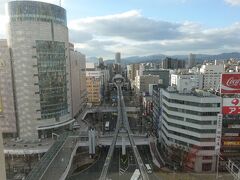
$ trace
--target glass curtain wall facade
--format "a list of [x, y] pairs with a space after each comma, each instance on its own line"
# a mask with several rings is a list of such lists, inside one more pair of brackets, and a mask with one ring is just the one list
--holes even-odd
[[55, 119], [58, 120], [60, 116], [66, 115], [68, 111], [67, 96], [67, 91], [66, 68], [65, 49], [65, 45], [63, 42], [49, 41], [40, 41], [36, 41], [37, 60], [39, 84], [40, 103], [41, 111], [41, 119], [57, 118]]

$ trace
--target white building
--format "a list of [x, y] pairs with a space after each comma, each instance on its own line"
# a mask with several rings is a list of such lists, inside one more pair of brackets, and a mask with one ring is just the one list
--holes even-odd
[[6, 180], [6, 176], [5, 163], [4, 148], [3, 144], [2, 133], [0, 129], [0, 160], [1, 164], [0, 169], [0, 179], [2, 180]]
[[217, 64], [216, 62], [214, 63], [207, 63], [200, 68], [200, 73], [203, 74], [203, 88], [206, 89], [215, 89], [215, 90], [219, 89], [219, 87], [221, 75], [224, 71], [224, 64]]
[[11, 136], [15, 136], [17, 133], [17, 129], [15, 112], [15, 108], [13, 93], [12, 73], [10, 57], [10, 53], [7, 45], [7, 41], [5, 40], [0, 40], [0, 131]]
[[184, 90], [184, 87], [189, 93], [189, 89], [191, 92], [191, 89], [195, 88], [196, 89], [202, 89], [203, 87], [203, 75], [201, 74], [171, 74], [171, 86], [175, 86], [179, 92]]
[[86, 60], [85, 55], [80, 53], [81, 52], [74, 51], [74, 47], [70, 48], [70, 62], [71, 72], [70, 70], [71, 76], [71, 85], [72, 95], [72, 113], [74, 118], [79, 112], [83, 111], [83, 110], [86, 105], [87, 100], [86, 95], [87, 97], [86, 82], [85, 64]]
[[8, 3], [8, 14], [9, 18], [8, 29], [8, 45], [11, 50], [10, 57], [12, 62], [13, 78], [15, 93], [16, 111], [17, 115], [18, 133], [20, 138], [27, 141], [36, 141], [47, 136], [51, 136], [52, 132], [64, 126], [68, 125], [74, 121], [71, 114], [71, 96], [70, 75], [69, 52], [69, 43], [68, 32], [65, 9], [59, 6], [42, 2], [30, 1], [13, 1]]
[[162, 90], [161, 93], [162, 94], [161, 101], [162, 112], [161, 121], [160, 139], [162, 146], [163, 151], [167, 154], [171, 151], [170, 149], [172, 145], [175, 147], [180, 147], [184, 149], [187, 153], [186, 158], [183, 163], [189, 167], [192, 171], [199, 172], [206, 172], [204, 171], [214, 172], [215, 170], [216, 159], [215, 150], [215, 141], [216, 131], [217, 115], [220, 111], [221, 98], [207, 92], [201, 91], [196, 91], [193, 93], [186, 94], [180, 93], [173, 89], [169, 88], [166, 90]]

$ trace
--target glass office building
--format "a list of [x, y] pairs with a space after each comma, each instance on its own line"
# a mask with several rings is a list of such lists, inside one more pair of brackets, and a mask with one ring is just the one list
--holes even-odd
[[11, 59], [13, 63], [13, 73], [18, 129], [18, 133], [21, 138], [27, 141], [37, 140], [40, 138], [44, 138], [52, 132], [56, 132], [57, 128], [64, 128], [73, 122], [71, 111], [71, 106], [69, 52], [69, 45], [68, 32], [65, 9], [56, 5], [42, 2], [30, 1], [13, 1], [8, 3], [7, 10], [9, 18], [8, 31], [8, 42], [11, 52]]

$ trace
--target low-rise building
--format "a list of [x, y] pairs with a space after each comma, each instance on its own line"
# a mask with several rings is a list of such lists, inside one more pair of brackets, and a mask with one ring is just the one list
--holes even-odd
[[187, 88], [186, 86], [191, 86], [191, 88], [202, 89], [203, 87], [203, 75], [201, 74], [189, 74], [191, 73], [183, 74], [179, 73], [177, 74], [171, 74], [171, 86], [176, 86], [177, 88], [177, 89], [182, 87], [179, 86], [183, 86]]

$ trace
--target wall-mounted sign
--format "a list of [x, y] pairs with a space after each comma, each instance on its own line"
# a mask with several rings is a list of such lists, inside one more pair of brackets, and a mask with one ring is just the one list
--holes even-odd
[[218, 114], [217, 117], [217, 125], [216, 132], [215, 145], [215, 149], [216, 153], [219, 153], [220, 152], [221, 142], [222, 127], [222, 114]]
[[221, 94], [233, 94], [240, 93], [240, 73], [227, 73], [225, 74], [226, 73], [222, 74], [221, 83]]
[[240, 146], [240, 141], [225, 141], [224, 140], [223, 145], [232, 146]]
[[237, 115], [240, 114], [240, 99], [238, 98], [223, 98], [223, 102], [222, 113], [225, 115], [229, 115], [229, 114], [233, 115]]

